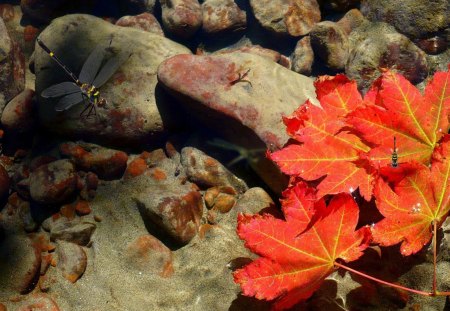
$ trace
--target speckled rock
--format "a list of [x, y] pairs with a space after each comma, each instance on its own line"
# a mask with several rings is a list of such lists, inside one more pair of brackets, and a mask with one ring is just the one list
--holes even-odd
[[138, 195], [134, 197], [145, 222], [151, 223], [158, 227], [160, 231], [169, 236], [175, 241], [182, 244], [186, 244], [196, 235], [202, 214], [203, 208], [201, 196], [194, 185], [190, 183], [180, 184], [166, 184], [153, 185]]
[[164, 33], [157, 19], [151, 14], [146, 12], [135, 16], [122, 16], [114, 25], [125, 27], [130, 27], [138, 29], [159, 35], [164, 37]]
[[295, 36], [299, 36], [307, 34], [313, 26], [316, 23], [320, 21], [321, 17], [319, 6], [316, 0], [292, 0], [250, 0], [251, 7], [256, 18], [262, 26], [270, 31], [280, 34]]
[[77, 178], [76, 177], [74, 164], [68, 160], [60, 160], [39, 166], [36, 170], [31, 172], [29, 177], [30, 183], [30, 194], [32, 199], [40, 203], [49, 204], [55, 204], [64, 202], [71, 197], [75, 190]]
[[0, 63], [2, 64], [0, 67], [0, 111], [3, 111], [6, 104], [23, 90], [25, 85], [25, 58], [18, 44], [10, 36], [3, 20], [0, 17]]
[[224, 31], [233, 31], [241, 29], [245, 29], [246, 25], [246, 15], [245, 11], [241, 10], [233, 0], [207, 0], [202, 3], [202, 9], [203, 19], [202, 28], [204, 32], [209, 33], [216, 33]]
[[192, 147], [186, 147], [181, 150], [181, 163], [185, 169], [189, 180], [200, 186], [206, 187], [221, 186], [230, 186], [242, 193], [246, 191], [248, 188], [245, 182], [237, 177], [219, 162], [215, 159], [207, 155], [202, 151]]
[[82, 221], [79, 222], [75, 220], [67, 221], [62, 220], [55, 222], [51, 223], [50, 232], [50, 238], [52, 241], [61, 240], [71, 242], [83, 246], [87, 245], [90, 242], [92, 234], [93, 234], [96, 228], [96, 224], [92, 222]]
[[162, 12], [162, 21], [165, 30], [182, 38], [189, 38], [201, 27], [202, 21], [202, 11], [198, 0], [160, 0]]
[[430, 36], [433, 33], [446, 28], [450, 22], [450, 16], [448, 12], [450, 11], [450, 2], [446, 0], [436, 0], [431, 3], [427, 0], [406, 0], [402, 1], [401, 5], [395, 2], [387, 0], [364, 0], [361, 4], [361, 9], [362, 14], [372, 21], [378, 21], [385, 22], [395, 27], [397, 31], [411, 38], [418, 38]]
[[[96, 117], [80, 118], [80, 113], [85, 108], [82, 104], [76, 105], [67, 111], [58, 113], [54, 109], [57, 99], [45, 100], [39, 96], [38, 113], [43, 126], [59, 135], [82, 136], [88, 137], [92, 140], [101, 140], [102, 144], [131, 145], [160, 138], [168, 129], [178, 126], [179, 122], [175, 120], [176, 112], [169, 112], [170, 99], [157, 88], [156, 68], [166, 58], [182, 53], [191, 53], [189, 49], [161, 36], [133, 28], [116, 26], [99, 18], [87, 15], [74, 14], [55, 19], [40, 35], [40, 39], [58, 55], [77, 74], [94, 47], [99, 44], [109, 44], [111, 38], [112, 49], [120, 53], [133, 53], [100, 89], [101, 96], [108, 101], [107, 105], [96, 109]], [[46, 88], [54, 84], [70, 80], [66, 73], [36, 44], [35, 53], [36, 93], [40, 94]], [[156, 105], [155, 93], [158, 95], [158, 105]], [[77, 40], [81, 34], [84, 40]]]
[[325, 64], [329, 68], [333, 70], [343, 70], [348, 59], [349, 49], [348, 36], [335, 22], [325, 21], [316, 24], [312, 29], [310, 33], [310, 42], [315, 55], [317, 55]]
[[362, 14], [358, 9], [353, 9], [349, 11], [340, 19], [335, 23], [348, 35], [356, 28], [363, 24], [364, 23], [368, 22], [368, 21]]
[[22, 234], [10, 234], [0, 244], [0, 292], [12, 292], [24, 294], [30, 292], [34, 287], [39, 276], [41, 263], [41, 253], [40, 249], [36, 248], [30, 238]]
[[356, 80], [360, 89], [364, 90], [368, 88], [371, 84], [380, 74], [379, 69], [395, 67], [396, 70], [403, 75], [414, 84], [421, 82], [428, 75], [428, 67], [426, 54], [405, 36], [397, 32], [393, 27], [383, 23], [364, 23], [350, 34], [349, 40], [350, 44], [350, 52], [345, 69], [346, 75], [351, 79]]
[[125, 263], [130, 267], [136, 270], [141, 274], [153, 274], [165, 277], [169, 277], [174, 273], [173, 264], [173, 255], [170, 249], [163, 244], [163, 243], [153, 236], [149, 234], [138, 237], [127, 246], [125, 256]]
[[[223, 137], [234, 144], [249, 150], [255, 149], [260, 150], [281, 148], [288, 139], [282, 119], [282, 115], [288, 115], [308, 99], [314, 103], [317, 103], [312, 79], [298, 74], [260, 56], [238, 52], [225, 54], [207, 56], [185, 55], [176, 56], [162, 63], [158, 70], [158, 78], [162, 85], [177, 97], [182, 99], [180, 103], [197, 119], [216, 131]], [[276, 192], [280, 192], [286, 187], [286, 180], [272, 162], [262, 155], [252, 160], [250, 164], [266, 183]]]
[[314, 52], [311, 46], [310, 36], [305, 36], [297, 42], [295, 49], [292, 55], [292, 70], [298, 73], [305, 75], [311, 75], [312, 66], [314, 61]]
[[6, 106], [1, 115], [1, 122], [3, 126], [7, 131], [11, 131], [15, 132], [20, 133], [28, 132], [33, 129], [34, 121], [32, 112], [33, 108], [33, 104], [32, 100], [34, 95], [34, 90], [26, 89], [9, 102]]
[[70, 143], [64, 143], [60, 145], [60, 151], [62, 155], [70, 158], [79, 170], [94, 172], [99, 178], [107, 180], [120, 178], [123, 174], [127, 165], [128, 155], [122, 151], [102, 147], [98, 145], [82, 142]]
[[76, 244], [68, 242], [62, 241], [58, 241], [56, 251], [58, 258], [57, 268], [61, 271], [63, 277], [70, 281], [71, 283], [75, 283], [82, 275], [85, 271], [87, 264], [87, 256], [85, 252], [82, 247]]

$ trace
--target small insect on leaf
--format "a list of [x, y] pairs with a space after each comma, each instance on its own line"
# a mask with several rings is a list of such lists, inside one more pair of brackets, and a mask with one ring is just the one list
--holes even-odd
[[398, 168], [398, 157], [396, 145], [396, 138], [394, 135], [394, 146], [392, 154], [392, 164], [391, 162], [392, 167], [396, 168], [397, 166]]

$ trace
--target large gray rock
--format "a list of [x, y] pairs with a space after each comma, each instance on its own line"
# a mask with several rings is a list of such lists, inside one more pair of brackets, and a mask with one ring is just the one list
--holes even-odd
[[[43, 125], [49, 129], [64, 135], [85, 135], [93, 139], [101, 138], [116, 144], [126, 144], [144, 140], [146, 138], [157, 136], [171, 126], [175, 124], [172, 113], [168, 113], [168, 102], [156, 86], [156, 70], [158, 65], [167, 58], [182, 53], [191, 53], [188, 49], [161, 36], [136, 29], [116, 26], [96, 17], [76, 14], [78, 15], [69, 15], [56, 19], [41, 33], [40, 38], [74, 73], [78, 75], [84, 62], [96, 45], [109, 43], [112, 38], [111, 48], [119, 53], [133, 53], [109, 80], [100, 89], [100, 95], [109, 101], [106, 107], [97, 107], [97, 117], [86, 118], [80, 117], [80, 112], [85, 108], [84, 104], [77, 105], [65, 112], [59, 113], [55, 112], [54, 106], [58, 100], [44, 100], [40, 96], [39, 115]], [[36, 89], [37, 95], [51, 85], [65, 81], [70, 81], [69, 76], [36, 44], [35, 62], [36, 80]]]

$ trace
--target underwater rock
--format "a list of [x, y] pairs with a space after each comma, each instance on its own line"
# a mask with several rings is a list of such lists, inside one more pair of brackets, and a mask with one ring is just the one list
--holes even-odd
[[88, 201], [82, 200], [80, 200], [76, 202], [75, 206], [75, 210], [78, 216], [84, 216], [90, 214], [92, 211]]
[[201, 195], [194, 184], [189, 183], [181, 184], [171, 183], [169, 184], [161, 184], [151, 186], [134, 197], [145, 223], [150, 223], [157, 227], [161, 233], [167, 235], [179, 243], [183, 244], [187, 244], [197, 233], [203, 211], [203, 207]]
[[248, 188], [245, 182], [234, 175], [224, 166], [220, 162], [204, 153], [202, 151], [192, 147], [184, 147], [181, 151], [181, 162], [186, 172], [188, 179], [192, 182], [202, 187], [225, 186], [231, 186], [237, 191], [241, 193], [245, 192]]
[[140, 273], [158, 275], [164, 277], [170, 277], [173, 273], [173, 255], [170, 249], [163, 244], [163, 243], [153, 236], [149, 234], [139, 236], [133, 241], [128, 244], [125, 251], [125, 259], [128, 266], [136, 270]]
[[8, 234], [21, 234], [25, 232], [31, 232], [37, 229], [37, 224], [33, 219], [31, 215], [30, 208], [30, 203], [22, 198], [15, 192], [8, 197], [8, 202], [5, 206], [0, 213], [0, 224], [4, 231]]
[[[40, 39], [77, 75], [88, 56], [98, 44], [107, 45], [110, 41], [112, 53], [132, 54], [100, 89], [100, 95], [108, 101], [107, 106], [96, 108], [96, 117], [80, 117], [81, 111], [85, 108], [85, 104], [79, 104], [64, 112], [57, 113], [55, 109], [56, 99], [44, 99], [39, 96], [38, 114], [44, 127], [60, 135], [89, 137], [91, 141], [95, 140], [111, 144], [126, 146], [158, 139], [170, 128], [175, 128], [179, 123], [176, 116], [179, 111], [170, 111], [171, 99], [156, 87], [157, 82], [156, 71], [159, 64], [167, 58], [182, 53], [191, 53], [189, 49], [164, 37], [133, 28], [116, 26], [96, 17], [86, 15], [74, 14], [55, 19], [40, 35]], [[52, 85], [66, 81], [70, 81], [70, 77], [36, 44], [35, 55], [36, 93], [40, 94], [45, 89]]]
[[57, 267], [61, 272], [64, 277], [72, 283], [75, 283], [82, 275], [85, 271], [87, 264], [87, 256], [83, 248], [77, 244], [61, 241], [57, 242], [56, 252], [58, 259]]
[[95, 173], [89, 172], [85, 172], [81, 171], [76, 174], [78, 174], [77, 183], [77, 187], [80, 192], [79, 194], [82, 199], [86, 200], [90, 200], [94, 198], [95, 196], [95, 192], [98, 186], [99, 181], [98, 177]]
[[37, 282], [39, 276], [41, 263], [41, 250], [35, 246], [31, 239], [22, 234], [10, 234], [1, 242], [0, 247], [0, 292], [13, 292], [25, 294], [31, 291]]
[[290, 69], [290, 60], [280, 53], [274, 50], [264, 48], [259, 45], [251, 45], [247, 46], [243, 46], [238, 48], [226, 48], [213, 53], [213, 55], [224, 54], [239, 52], [248, 53], [260, 56], [279, 64], [286, 68]]
[[330, 10], [338, 12], [344, 12], [353, 7], [357, 6], [360, 2], [360, 0], [330, 0], [322, 1], [322, 0], [318, 3], [323, 2], [323, 8], [326, 10]]
[[407, 36], [412, 39], [428, 37], [434, 33], [446, 28], [450, 22], [450, 17], [449, 13], [450, 7], [450, 2], [447, 0], [435, 0], [431, 2], [428, 0], [403, 0], [401, 5], [394, 1], [384, 0], [366, 0], [361, 2], [361, 9], [362, 14], [372, 21], [385, 22], [395, 27], [397, 31]]
[[30, 187], [30, 194], [32, 199], [37, 202], [45, 204], [54, 204], [61, 203], [70, 198], [75, 191], [77, 178], [76, 179], [75, 168], [71, 161], [64, 159], [63, 160], [59, 160], [40, 166], [35, 170], [30, 173], [29, 181]]
[[0, 200], [1, 200], [7, 196], [9, 192], [10, 184], [11, 186], [10, 178], [7, 171], [6, 170], [2, 164], [0, 164]]
[[64, 143], [60, 145], [60, 151], [62, 155], [69, 157], [74, 162], [77, 169], [85, 171], [93, 171], [100, 179], [109, 180], [121, 178], [127, 166], [128, 155], [123, 151], [106, 148], [95, 144], [86, 143], [81, 141], [76, 143], [72, 142]]
[[230, 213], [230, 217], [235, 220], [237, 219], [237, 214], [241, 213], [254, 214], [260, 213], [262, 210], [271, 208], [275, 207], [275, 204], [270, 196], [264, 189], [257, 187], [253, 187], [248, 190], [240, 197], [235, 206]]
[[[158, 70], [158, 79], [172, 94], [181, 99], [180, 104], [184, 105], [191, 116], [214, 130], [228, 141], [245, 149], [252, 150], [264, 150], [268, 148], [272, 150], [282, 148], [288, 139], [282, 117], [291, 113], [308, 99], [313, 103], [317, 103], [312, 79], [298, 74], [279, 65], [270, 60], [253, 54], [237, 52], [210, 56], [180, 55], [171, 58], [162, 63]], [[264, 157], [262, 152], [259, 157], [248, 159], [251, 166], [272, 190], [279, 193], [285, 188], [287, 180], [273, 163]]]
[[164, 37], [164, 33], [157, 19], [151, 14], [146, 12], [135, 16], [122, 16], [114, 25], [125, 27], [130, 27], [138, 29], [159, 35]]
[[348, 36], [335, 22], [325, 21], [316, 24], [310, 31], [310, 38], [311, 46], [314, 52], [325, 64], [329, 68], [333, 70], [343, 70], [348, 58], [349, 51]]
[[3, 19], [4, 22], [8, 22], [14, 18], [16, 14], [15, 13], [13, 5], [9, 4], [0, 4], [0, 18]]
[[443, 52], [447, 50], [448, 44], [448, 34], [442, 33], [440, 34], [431, 36], [431, 37], [415, 40], [415, 42], [417, 46], [428, 54], [435, 55]]
[[[122, 0], [120, 1], [121, 7], [125, 12], [124, 14], [138, 14], [142, 12], [147, 12], [151, 13], [154, 11], [155, 3], [156, 5], [156, 0]], [[133, 13], [128, 13], [128, 12], [132, 12]]]
[[[74, 243], [82, 246], [86, 246], [90, 242], [92, 234], [93, 234], [96, 228], [96, 224], [91, 222], [83, 221], [79, 222], [75, 220], [71, 221], [61, 220], [62, 221], [50, 222], [50, 237], [51, 241], [61, 240]], [[64, 217], [60, 218], [64, 220]]]
[[3, 20], [0, 17], [0, 64], [1, 62], [0, 71], [0, 112], [3, 111], [6, 104], [23, 90], [25, 86], [25, 59], [18, 43], [13, 40], [9, 33]]
[[235, 0], [205, 0], [202, 4], [202, 9], [203, 19], [202, 28], [204, 32], [212, 34], [224, 31], [233, 31], [241, 29], [245, 29], [246, 25], [246, 12], [240, 9], [234, 1]]
[[259, 23], [267, 30], [280, 34], [284, 34], [292, 36], [300, 36], [308, 34], [313, 25], [321, 20], [321, 16], [319, 6], [316, 0], [250, 0], [250, 4], [254, 14]]
[[368, 21], [362, 14], [358, 9], [353, 9], [349, 11], [348, 11], [342, 18], [335, 23], [348, 35], [356, 28]]
[[50, 295], [43, 293], [36, 293], [24, 297], [24, 300], [14, 304], [15, 310], [20, 311], [31, 311], [29, 310], [38, 311], [60, 311], [60, 309], [55, 301]]
[[353, 31], [349, 36], [350, 48], [350, 53], [345, 70], [347, 76], [356, 81], [360, 90], [366, 90], [380, 74], [380, 68], [394, 68], [407, 79], [414, 84], [419, 83], [425, 79], [428, 73], [428, 67], [426, 54], [405, 36], [397, 32], [393, 27], [383, 23], [364, 23]]
[[33, 101], [34, 91], [30, 89], [25, 89], [8, 103], [3, 111], [1, 115], [1, 123], [7, 131], [12, 131], [18, 133], [24, 133], [28, 132], [33, 129], [34, 125], [34, 121], [32, 112], [33, 108]]
[[310, 36], [305, 36], [297, 42], [295, 49], [292, 55], [292, 70], [300, 74], [306, 75], [310, 75], [312, 70], [312, 66], [314, 61], [314, 53], [311, 45]]
[[160, 0], [162, 12], [162, 20], [165, 30], [182, 38], [189, 38], [201, 27], [202, 19], [202, 11], [198, 0]]

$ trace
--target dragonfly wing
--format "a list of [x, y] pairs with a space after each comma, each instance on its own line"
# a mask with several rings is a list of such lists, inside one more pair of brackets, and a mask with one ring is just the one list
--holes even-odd
[[56, 84], [49, 87], [41, 92], [41, 96], [45, 98], [58, 97], [69, 94], [80, 92], [80, 88], [78, 85], [73, 82], [61, 82], [63, 83]]
[[102, 86], [115, 72], [129, 57], [132, 54], [128, 54], [122, 53], [121, 54], [113, 56], [114, 57], [110, 58], [102, 68], [96, 77], [93, 82], [93, 85], [98, 88]]
[[67, 110], [73, 106], [83, 101], [83, 95], [81, 91], [80, 92], [67, 95], [60, 99], [58, 103], [56, 104], [55, 109], [58, 112]]
[[102, 62], [105, 55], [105, 47], [102, 45], [98, 45], [91, 53], [84, 63], [79, 76], [79, 80], [84, 83], [92, 84], [93, 81], [98, 72]]

